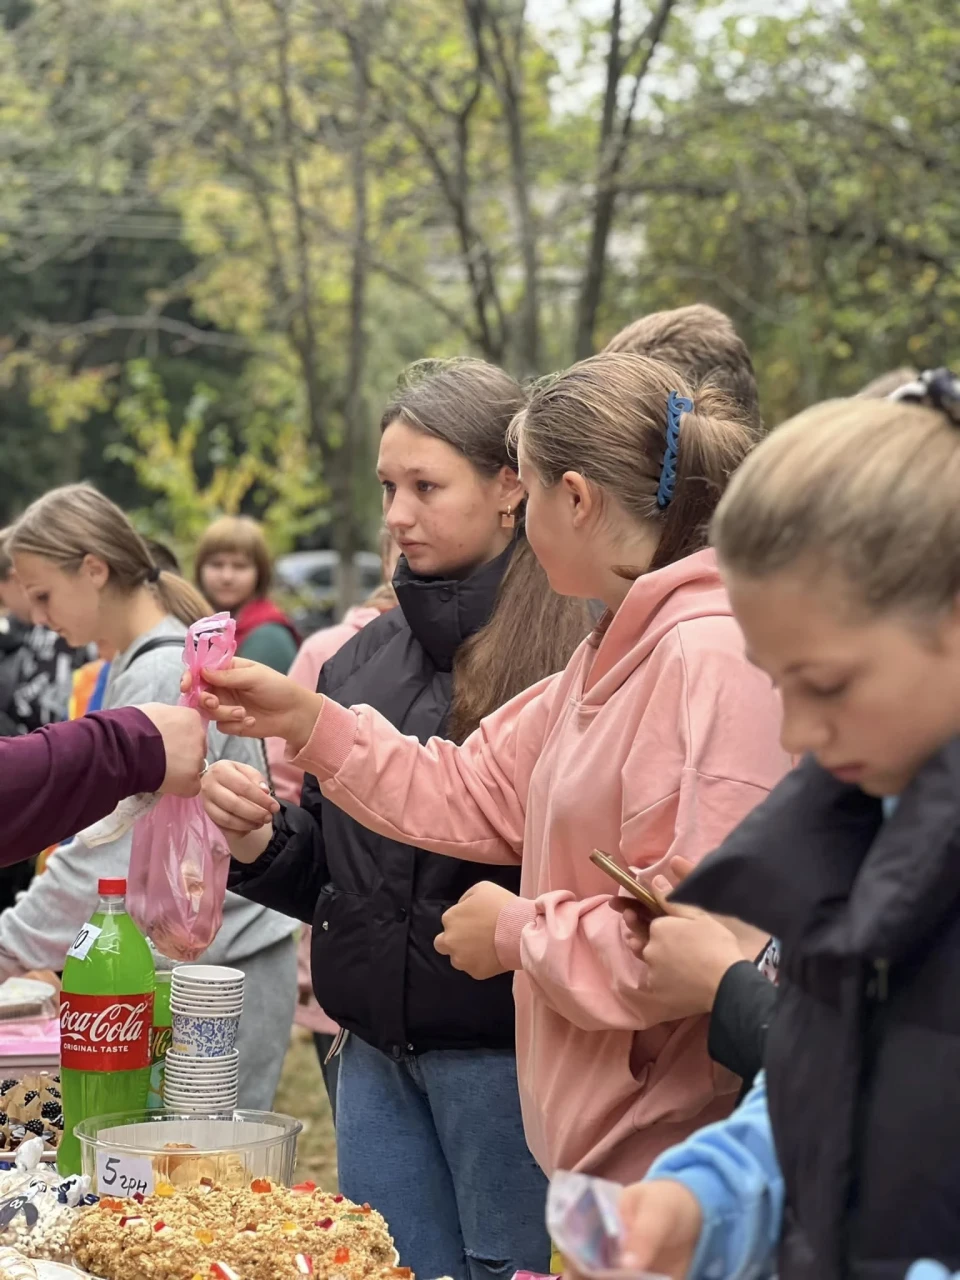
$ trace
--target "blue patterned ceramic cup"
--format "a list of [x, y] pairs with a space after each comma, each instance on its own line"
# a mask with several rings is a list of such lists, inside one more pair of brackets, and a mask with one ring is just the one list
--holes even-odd
[[220, 1058], [231, 1053], [236, 1047], [240, 1017], [239, 1013], [223, 1016], [197, 1013], [191, 1014], [174, 1012], [172, 1020], [172, 1048], [175, 1053], [196, 1058]]

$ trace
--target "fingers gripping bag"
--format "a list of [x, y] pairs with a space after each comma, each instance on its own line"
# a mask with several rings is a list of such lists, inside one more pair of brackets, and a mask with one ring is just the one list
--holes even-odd
[[[164, 956], [181, 961], [194, 961], [211, 945], [221, 927], [230, 856], [224, 836], [207, 816], [200, 797], [186, 798], [166, 795], [136, 818], [128, 877], [127, 910], [136, 923]], [[192, 677], [191, 690], [180, 697], [180, 705], [199, 709], [199, 695], [203, 691], [202, 670], [227, 668], [236, 653], [235, 622], [227, 612], [199, 620], [189, 628], [184, 647], [184, 664]]]
[[611, 1182], [579, 1173], [559, 1172], [552, 1177], [548, 1194], [547, 1225], [551, 1238], [567, 1263], [567, 1268], [593, 1280], [668, 1280], [664, 1276], [646, 1271], [628, 1270], [620, 1259], [625, 1230], [618, 1210], [623, 1188]]

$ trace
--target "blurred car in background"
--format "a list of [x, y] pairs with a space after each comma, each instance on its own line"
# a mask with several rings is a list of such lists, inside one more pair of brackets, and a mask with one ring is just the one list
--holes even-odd
[[[275, 585], [278, 595], [303, 636], [337, 622], [340, 580], [340, 554], [332, 549], [289, 553], [278, 558], [275, 564]], [[357, 583], [357, 598], [352, 603], [359, 603], [375, 590], [381, 579], [380, 557], [374, 552], [357, 552], [354, 557]]]

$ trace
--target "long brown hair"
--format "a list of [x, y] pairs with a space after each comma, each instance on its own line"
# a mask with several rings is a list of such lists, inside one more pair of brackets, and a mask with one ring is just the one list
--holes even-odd
[[150, 586], [164, 611], [188, 626], [211, 612], [210, 606], [200, 593], [182, 577], [155, 564], [146, 543], [120, 508], [89, 484], [77, 484], [54, 489], [35, 501], [9, 531], [4, 547], [12, 555], [31, 554], [52, 562], [66, 573], [76, 574], [88, 553], [96, 556], [108, 566], [110, 584], [121, 593], [131, 594], [139, 588]]
[[[554, 594], [525, 536], [522, 508], [517, 514], [514, 552], [501, 583], [494, 611], [487, 625], [460, 646], [454, 662], [452, 702], [447, 731], [451, 739], [461, 743], [489, 713], [540, 680], [562, 669], [592, 627], [587, 603]], [[505, 466], [516, 468], [516, 458], [507, 441], [508, 426], [526, 402], [521, 386], [503, 370], [474, 358], [446, 362], [424, 361], [408, 369], [394, 398], [381, 418], [381, 432], [397, 421], [444, 441], [464, 456], [482, 475], [494, 476]]]
[[[742, 417], [733, 401], [726, 394], [707, 385], [694, 392], [675, 369], [657, 360], [625, 352], [600, 354], [580, 363], [539, 388], [511, 428], [511, 437], [523, 441], [524, 455], [545, 487], [554, 486], [567, 471], [581, 474], [604, 492], [610, 493], [634, 520], [659, 530], [658, 546], [648, 570], [618, 569], [626, 578], [662, 568], [707, 546], [710, 519], [732, 475], [754, 445], [758, 433]], [[691, 400], [695, 408], [682, 416], [677, 450], [676, 479], [673, 496], [666, 508], [659, 507], [657, 497], [667, 440], [667, 408], [671, 391]]]

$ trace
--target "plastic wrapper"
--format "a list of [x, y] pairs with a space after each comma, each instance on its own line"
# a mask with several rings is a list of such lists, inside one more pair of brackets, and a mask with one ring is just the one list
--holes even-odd
[[553, 1242], [569, 1265], [582, 1275], [613, 1280], [668, 1280], [661, 1275], [649, 1272], [627, 1271], [619, 1264], [624, 1231], [619, 1209], [622, 1186], [582, 1174], [562, 1172], [554, 1175], [550, 1185], [547, 1213], [548, 1228]]
[[0, 985], [0, 1022], [47, 1019], [56, 1015], [56, 993], [54, 988], [47, 983], [23, 977], [14, 976], [9, 978]]
[[90, 1191], [90, 1179], [86, 1177], [61, 1177], [52, 1166], [42, 1166], [43, 1144], [38, 1137], [22, 1144], [17, 1152], [14, 1166], [0, 1173], [0, 1246], [15, 1248], [28, 1257], [53, 1261], [64, 1261], [70, 1257], [69, 1234], [78, 1210], [98, 1200]]
[[[211, 945], [221, 926], [230, 856], [224, 836], [206, 815], [201, 799], [166, 796], [136, 818], [128, 877], [127, 911], [160, 952], [174, 960], [193, 961]], [[184, 664], [193, 677], [191, 691], [180, 698], [180, 704], [197, 708], [203, 685], [201, 672], [205, 668], [218, 670], [228, 667], [236, 652], [235, 623], [225, 612], [196, 622], [188, 631], [184, 652]]]

